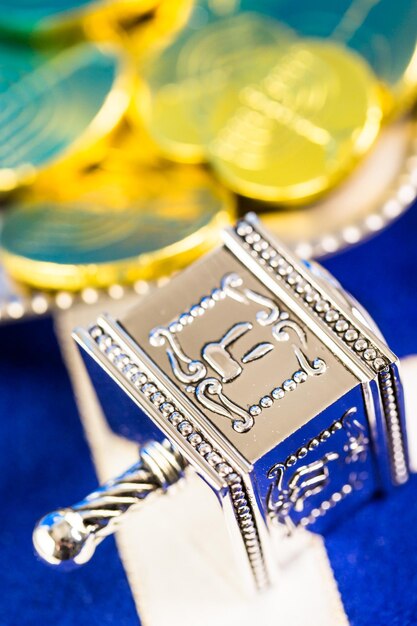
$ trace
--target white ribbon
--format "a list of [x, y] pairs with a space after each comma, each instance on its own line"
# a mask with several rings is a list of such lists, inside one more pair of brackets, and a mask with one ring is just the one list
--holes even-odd
[[[327, 555], [323, 540], [318, 536], [308, 534], [299, 540], [306, 544], [300, 556], [290, 561], [275, 587], [267, 592], [254, 597], [245, 597], [233, 577], [233, 564], [220, 513], [217, 525], [210, 516], [210, 528], [205, 528], [205, 508], [210, 505], [210, 493], [201, 480], [191, 475], [184, 486], [172, 498], [168, 497], [157, 499], [137, 515], [128, 516], [117, 535], [117, 544], [141, 621], [143, 626], [264, 626], [285, 624], [289, 626], [348, 626], [348, 622]], [[107, 425], [91, 385], [84, 375], [74, 343], [70, 338], [72, 329], [78, 325], [86, 325], [95, 317], [92, 308], [78, 307], [61, 314], [56, 319], [57, 334], [73, 386], [82, 422], [100, 481], [104, 481], [123, 470], [137, 459], [136, 445], [115, 435]], [[402, 361], [402, 373], [406, 396], [409, 442], [417, 442], [417, 416], [412, 413], [417, 404], [417, 355]], [[410, 448], [412, 470], [417, 472], [417, 444]], [[111, 302], [109, 313], [118, 317], [120, 303]]]

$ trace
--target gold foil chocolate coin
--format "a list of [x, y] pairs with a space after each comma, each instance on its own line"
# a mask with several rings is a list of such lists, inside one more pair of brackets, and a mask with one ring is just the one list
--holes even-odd
[[194, 163], [203, 161], [207, 158], [202, 132], [205, 121], [205, 111], [211, 108], [227, 86], [230, 73], [237, 67], [246, 67], [253, 54], [263, 54], [258, 50], [270, 45], [276, 47], [277, 54], [291, 36], [290, 31], [273, 20], [268, 20], [254, 13], [245, 13], [217, 20], [196, 31], [190, 29], [180, 36], [177, 41], [152, 60], [144, 69], [144, 76], [148, 86], [147, 99], [141, 91], [138, 106], [149, 131], [166, 155], [177, 161]]
[[312, 200], [327, 190], [352, 170], [357, 161], [371, 148], [378, 134], [382, 116], [379, 88], [371, 70], [359, 56], [338, 44], [316, 40], [295, 40], [284, 48], [264, 50], [258, 55], [254, 54], [248, 66], [237, 69], [209, 114], [205, 126], [207, 159], [221, 178], [230, 188], [247, 197], [284, 204], [295, 204]]
[[234, 207], [233, 197], [205, 172], [195, 167], [174, 165], [163, 168], [145, 168], [118, 173], [100, 172], [78, 197], [75, 191], [71, 202], [68, 195], [65, 200], [39, 199], [11, 209], [5, 216], [0, 242], [4, 267], [13, 279], [36, 288], [78, 290], [87, 287], [106, 287], [114, 283], [130, 283], [140, 279], [149, 280], [168, 273], [191, 261], [217, 243], [219, 230], [228, 223]]

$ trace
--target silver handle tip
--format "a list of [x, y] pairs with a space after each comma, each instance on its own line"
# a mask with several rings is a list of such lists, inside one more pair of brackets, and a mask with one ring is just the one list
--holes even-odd
[[89, 561], [94, 553], [96, 545], [96, 539], [94, 535], [85, 525], [82, 516], [74, 510], [68, 509], [61, 509], [48, 514], [41, 519], [36, 526], [33, 533], [33, 544], [37, 553], [42, 560], [55, 568], [68, 571]]

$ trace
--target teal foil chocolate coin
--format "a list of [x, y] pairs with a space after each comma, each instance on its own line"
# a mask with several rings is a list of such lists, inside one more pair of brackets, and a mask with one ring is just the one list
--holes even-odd
[[36, 51], [28, 47], [2, 42], [0, 48], [0, 191], [7, 191], [32, 178], [39, 169], [54, 163], [62, 157], [93, 145], [116, 124], [127, 104], [122, 97], [110, 99], [110, 95], [117, 85], [119, 60], [113, 55], [105, 54], [93, 45], [84, 44], [53, 54]]

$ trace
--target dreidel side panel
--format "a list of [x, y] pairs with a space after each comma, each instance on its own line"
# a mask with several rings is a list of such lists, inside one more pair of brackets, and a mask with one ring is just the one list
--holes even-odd
[[75, 332], [74, 336], [79, 345], [102, 407], [111, 427], [120, 434], [142, 443], [152, 439], [159, 441], [168, 438], [215, 493], [222, 510], [236, 560], [236, 570], [246, 589], [259, 589], [265, 587], [275, 575], [273, 560], [264, 518], [258, 510], [249, 477], [235, 460], [228, 458], [206, 430], [194, 422], [194, 416], [179, 400], [176, 392], [146, 357], [140, 358], [140, 349], [116, 322], [106, 318], [101, 320], [88, 332], [81, 330]]

